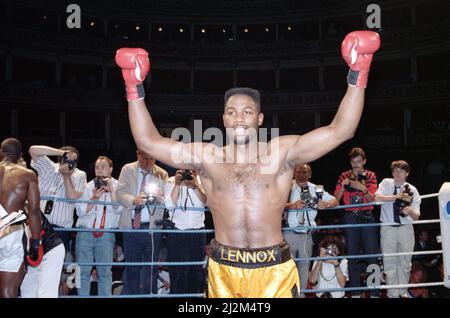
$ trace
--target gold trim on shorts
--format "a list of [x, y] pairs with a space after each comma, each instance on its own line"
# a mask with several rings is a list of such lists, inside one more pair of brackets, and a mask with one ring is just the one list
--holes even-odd
[[242, 268], [253, 268], [268, 267], [284, 263], [290, 260], [291, 256], [289, 246], [286, 241], [284, 241], [278, 245], [262, 248], [240, 248], [232, 247], [220, 244], [214, 238], [210, 244], [212, 248], [212, 254], [211, 258], [219, 264]]

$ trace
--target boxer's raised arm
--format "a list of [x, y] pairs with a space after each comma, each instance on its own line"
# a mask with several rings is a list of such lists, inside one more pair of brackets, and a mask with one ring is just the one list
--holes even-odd
[[345, 95], [340, 104], [337, 112], [332, 122], [327, 126], [316, 129], [302, 136], [286, 136], [281, 138], [282, 142], [288, 150], [287, 156], [287, 160], [293, 164], [313, 161], [321, 157], [354, 136], [362, 114], [364, 103], [364, 97], [370, 65], [374, 54], [378, 49], [380, 45], [380, 40], [378, 34], [372, 31], [355, 31], [347, 35], [342, 44], [341, 51], [344, 59], [350, 67], [350, 69], [347, 79], [349, 86]]
[[121, 48], [116, 53], [115, 59], [118, 66], [122, 68], [122, 73], [125, 83], [126, 88], [129, 112], [129, 120], [133, 136], [138, 148], [158, 160], [173, 167], [184, 169], [195, 169], [195, 163], [200, 163], [199, 159], [199, 153], [201, 153], [201, 144], [186, 144], [167, 138], [161, 136], [155, 126], [145, 104], [144, 98], [145, 96], [143, 82], [150, 69], [150, 63], [148, 58], [148, 54], [145, 50], [137, 48]]

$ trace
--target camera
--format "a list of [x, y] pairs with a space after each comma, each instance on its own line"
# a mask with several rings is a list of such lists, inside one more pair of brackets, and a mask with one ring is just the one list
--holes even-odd
[[315, 190], [316, 196], [316, 200], [318, 201], [322, 200], [324, 191], [324, 189], [322, 185], [316, 185]]
[[146, 204], [153, 205], [157, 203], [157, 197], [152, 194], [145, 193], [145, 198], [144, 198], [146, 201], [145, 205]]
[[103, 186], [107, 186], [107, 182], [109, 178], [109, 177], [102, 176], [98, 176], [92, 181], [94, 181], [94, 185], [96, 189], [100, 189]]
[[305, 206], [305, 208], [315, 208], [317, 203], [315, 199], [312, 196], [309, 191], [309, 187], [308, 184], [303, 184], [305, 185], [301, 185], [300, 199], [304, 202]]
[[337, 256], [337, 248], [335, 244], [329, 244], [326, 248], [326, 254], [330, 256]]
[[64, 152], [64, 153], [61, 160], [61, 164], [63, 164], [67, 163], [68, 165], [69, 170], [73, 170], [76, 167], [77, 163], [77, 159], [71, 160], [69, 160], [68, 153], [69, 152]]
[[357, 180], [361, 182], [361, 181], [366, 180], [367, 180], [367, 172], [365, 171], [360, 171], [357, 176]]
[[395, 213], [403, 217], [407, 216], [405, 214], [401, 212], [402, 209], [408, 206], [410, 206], [413, 200], [413, 195], [410, 188], [408, 184], [406, 184], [403, 191], [395, 201], [394, 204], [394, 213]]
[[190, 181], [193, 180], [193, 176], [190, 170], [183, 170], [182, 175], [181, 181], [188, 180], [186, 181]]
[[46, 203], [45, 207], [43, 212], [45, 213], [43, 214], [49, 214], [51, 213], [53, 208], [54, 202], [53, 200], [48, 200]]

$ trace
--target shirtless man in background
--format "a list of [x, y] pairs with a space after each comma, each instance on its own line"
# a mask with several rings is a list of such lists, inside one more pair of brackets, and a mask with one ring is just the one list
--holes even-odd
[[[18, 162], [22, 155], [21, 150], [21, 144], [16, 138], [7, 138], [1, 144], [1, 152], [4, 158], [0, 165], [0, 213], [2, 218], [13, 212], [24, 211], [26, 202], [28, 207], [28, 221], [31, 233], [30, 248], [27, 258], [29, 265], [37, 266], [42, 259], [43, 252], [40, 240], [41, 222], [41, 214], [39, 206], [40, 196], [37, 176], [33, 171], [25, 168], [21, 165]], [[24, 272], [24, 248], [22, 239], [24, 234], [23, 224], [14, 224], [7, 227], [0, 232], [0, 298], [6, 298], [17, 297], [20, 284], [22, 280]]]

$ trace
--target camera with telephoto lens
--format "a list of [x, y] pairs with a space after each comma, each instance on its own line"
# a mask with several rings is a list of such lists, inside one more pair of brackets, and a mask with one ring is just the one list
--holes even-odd
[[330, 256], [337, 256], [337, 248], [335, 244], [329, 244], [326, 248], [326, 254]]
[[400, 211], [404, 208], [411, 205], [413, 200], [413, 195], [411, 189], [410, 189], [408, 184], [406, 184], [403, 191], [395, 201], [394, 204], [394, 213], [398, 214], [403, 217], [407, 216], [403, 213]]
[[109, 177], [102, 176], [98, 176], [92, 181], [94, 181], [94, 185], [96, 189], [99, 189], [104, 186], [107, 186], [108, 181]]
[[68, 165], [69, 170], [73, 170], [76, 167], [77, 163], [77, 159], [69, 160], [68, 154], [69, 154], [68, 152], [64, 152], [64, 153], [61, 160], [61, 164], [63, 164], [67, 163]]
[[193, 176], [191, 171], [189, 170], [183, 170], [182, 175], [181, 181], [188, 180], [186, 181], [190, 181], [193, 180]]

